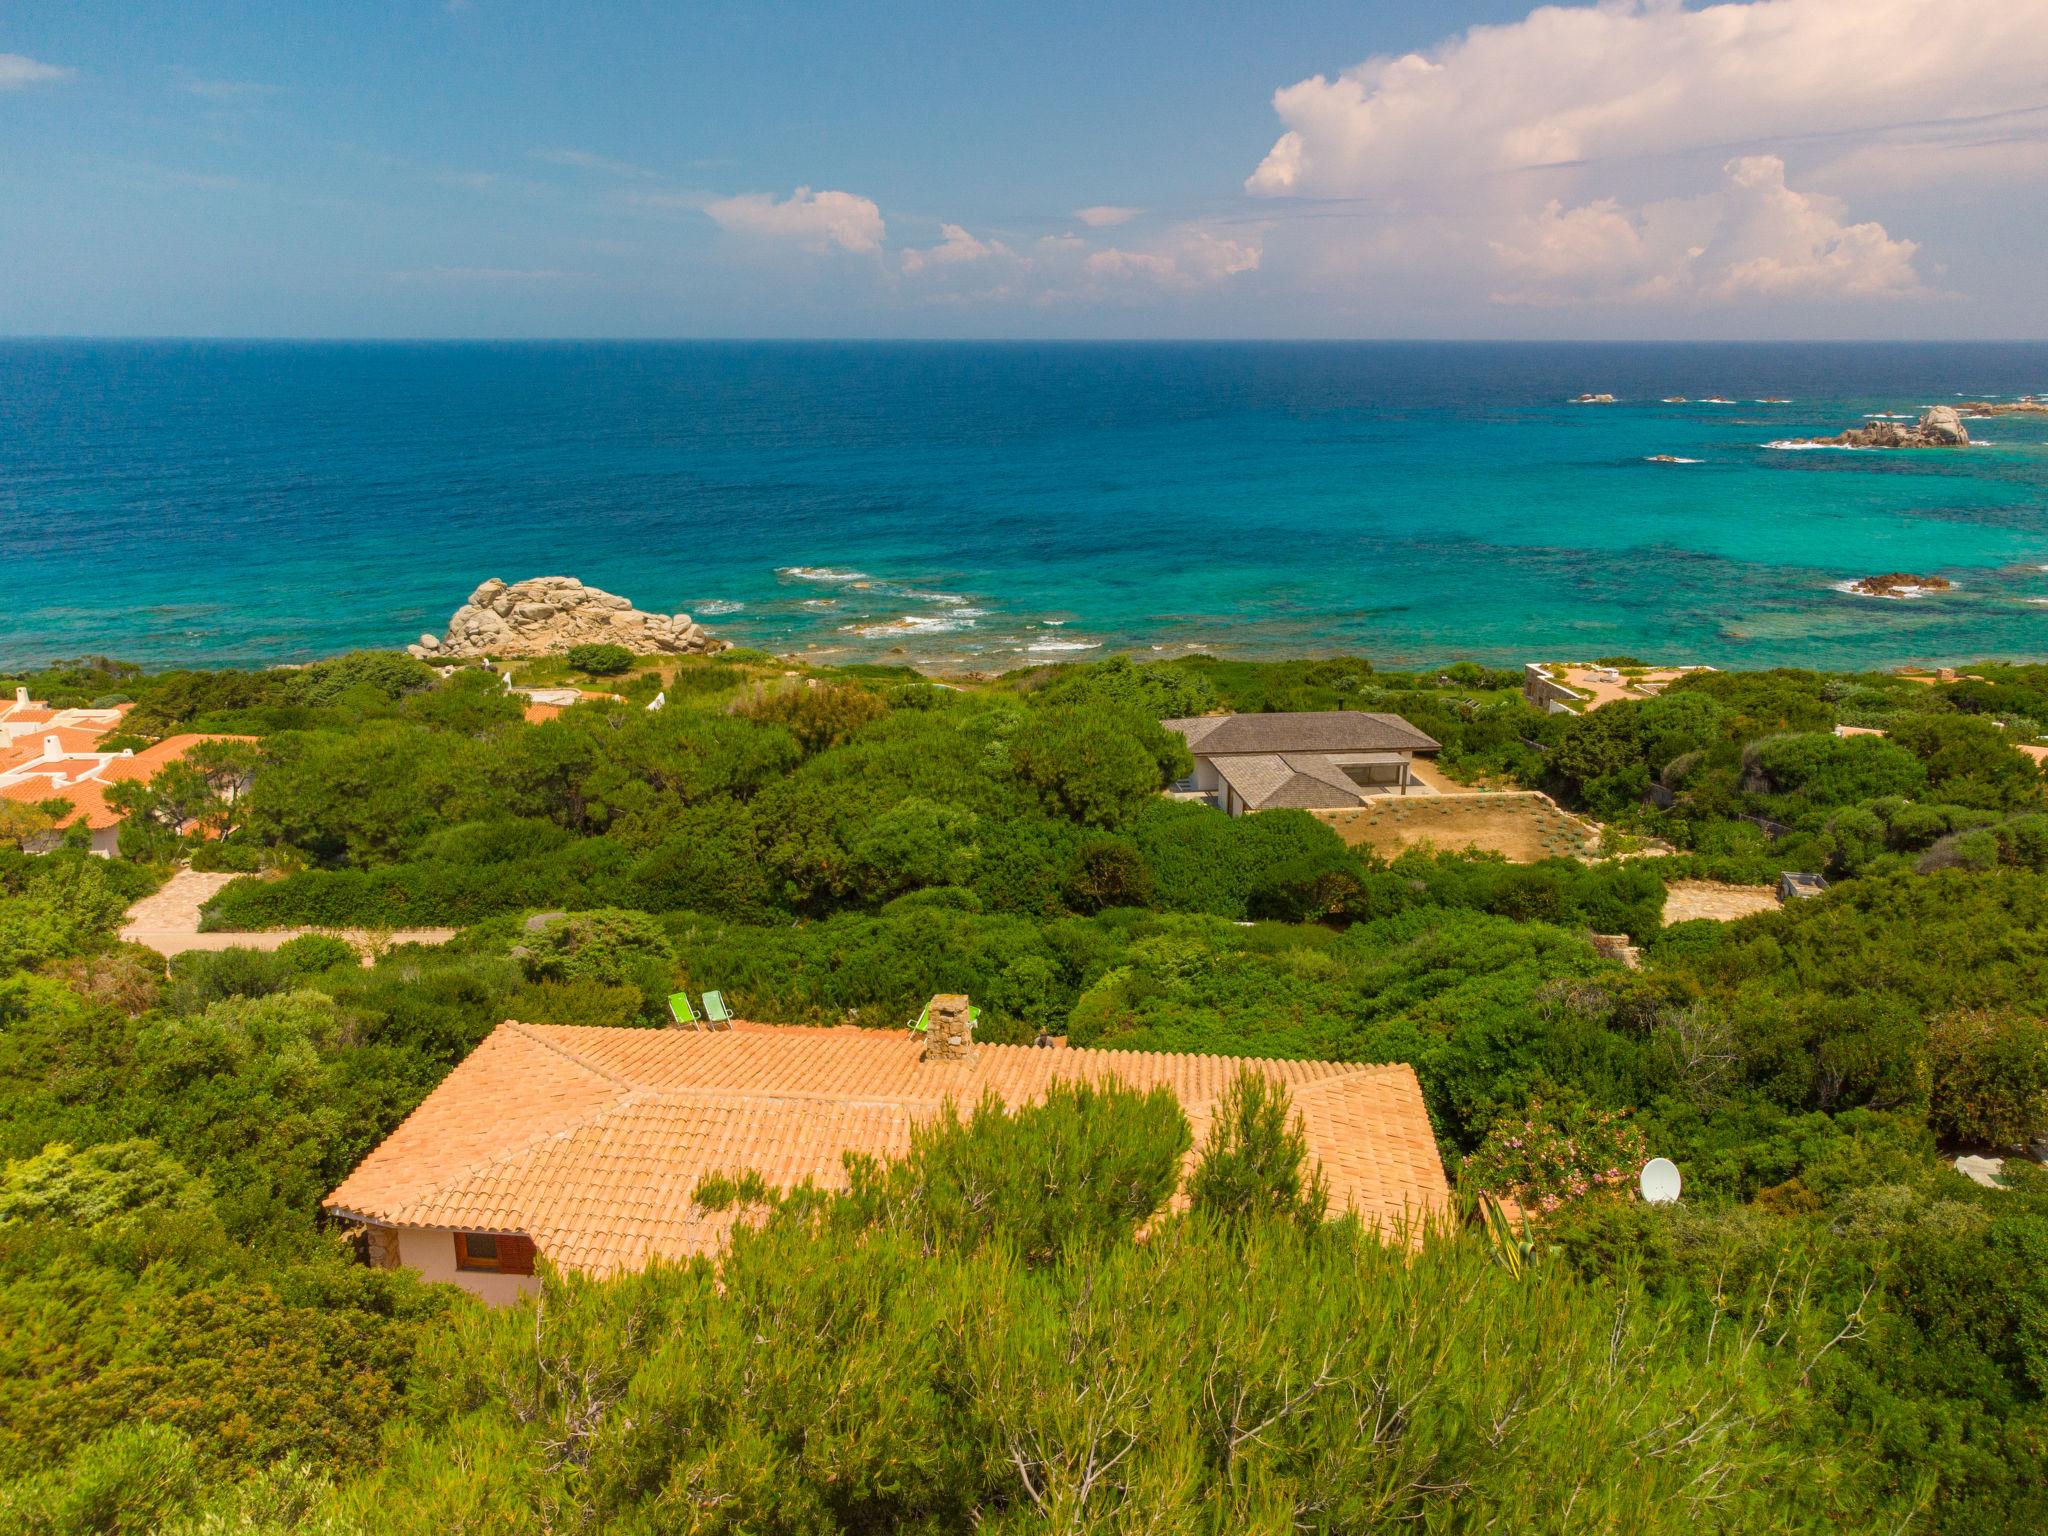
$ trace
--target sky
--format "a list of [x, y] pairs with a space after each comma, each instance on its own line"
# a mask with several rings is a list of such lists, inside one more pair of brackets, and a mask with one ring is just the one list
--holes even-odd
[[540, 0], [264, 0], [254, 3], [0, 3], [0, 334], [286, 337], [2043, 338], [2048, 320], [2048, 0], [1620, 0], [1542, 7], [1477, 0], [809, 1], [779, 4]]

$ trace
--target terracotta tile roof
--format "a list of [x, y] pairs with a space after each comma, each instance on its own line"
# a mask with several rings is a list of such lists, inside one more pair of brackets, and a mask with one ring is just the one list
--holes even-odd
[[111, 783], [129, 780], [145, 781], [165, 766], [183, 759], [193, 748], [205, 744], [224, 741], [255, 742], [258, 738], [249, 735], [184, 733], [170, 736], [137, 751], [132, 756], [114, 759], [102, 776]]
[[104, 785], [95, 780], [56, 788], [48, 777], [28, 777], [0, 785], [0, 797], [31, 804], [60, 800], [69, 802], [71, 809], [59, 816], [55, 826], [63, 828], [82, 818], [90, 829], [99, 830], [120, 824], [124, 817], [106, 803]]
[[1214, 1101], [1243, 1070], [1259, 1071], [1289, 1088], [1311, 1148], [1329, 1178], [1334, 1207], [1380, 1223], [1442, 1212], [1449, 1194], [1416, 1079], [1410, 1067], [1267, 1061], [1195, 1055], [980, 1045], [974, 1064], [925, 1063], [918, 1043], [895, 1031], [745, 1025], [721, 1032], [524, 1025], [508, 1021], [492, 1034], [324, 1203], [340, 1215], [391, 1225], [525, 1233], [556, 1263], [597, 1273], [716, 1250], [735, 1217], [696, 1208], [692, 1193], [705, 1174], [756, 1172], [780, 1188], [810, 1179], [825, 1187], [845, 1187], [844, 1153], [896, 1156], [908, 1150], [911, 1128], [952, 1100], [967, 1109], [991, 1092], [1011, 1107], [1036, 1101], [1056, 1082], [1119, 1082], [1141, 1090], [1165, 1086], [1181, 1100], [1200, 1146]]

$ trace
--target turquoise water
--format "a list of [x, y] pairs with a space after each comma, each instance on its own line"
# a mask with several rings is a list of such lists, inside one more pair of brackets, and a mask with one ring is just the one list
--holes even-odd
[[[1388, 663], [1630, 654], [1724, 665], [1862, 665], [2048, 653], [2048, 417], [1972, 422], [1984, 445], [1952, 453], [1791, 452], [1764, 445], [1939, 401], [2048, 390], [2048, 346], [360, 344], [0, 343], [0, 663], [100, 652], [154, 663], [291, 661], [434, 631], [483, 577], [571, 573], [651, 608], [688, 611], [746, 645], [983, 669], [1133, 650], [1366, 654]], [[1853, 597], [1832, 584], [1899, 569], [1949, 577], [1955, 591], [1906, 603]], [[1665, 405], [1659, 397], [1719, 393], [1744, 403]], [[1621, 395], [1613, 407], [1567, 404], [1582, 390]]]

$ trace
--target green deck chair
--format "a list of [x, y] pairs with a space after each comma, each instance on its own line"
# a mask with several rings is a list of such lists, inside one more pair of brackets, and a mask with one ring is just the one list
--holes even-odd
[[710, 1026], [716, 1029], [730, 1029], [733, 1015], [727, 1010], [721, 991], [706, 991], [702, 997], [704, 1011]]
[[669, 997], [669, 1007], [673, 1021], [677, 1027], [696, 1027], [699, 1022], [694, 1012], [687, 992], [676, 992]]

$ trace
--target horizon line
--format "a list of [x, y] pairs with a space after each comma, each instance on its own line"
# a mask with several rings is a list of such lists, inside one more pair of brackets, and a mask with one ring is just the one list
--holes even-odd
[[1547, 337], [1367, 336], [1303, 337], [1250, 335], [1203, 337], [987, 335], [960, 337], [696, 334], [641, 336], [606, 334], [516, 334], [489, 336], [174, 333], [0, 333], [0, 344], [201, 343], [252, 345], [879, 345], [944, 346], [969, 345], [1142, 346], [1268, 345], [1291, 346], [1402, 345], [1463, 346], [1966, 346], [2025, 348], [2048, 345], [2048, 335], [2032, 338], [1921, 337], [1851, 338], [1800, 336], [1772, 337]]

